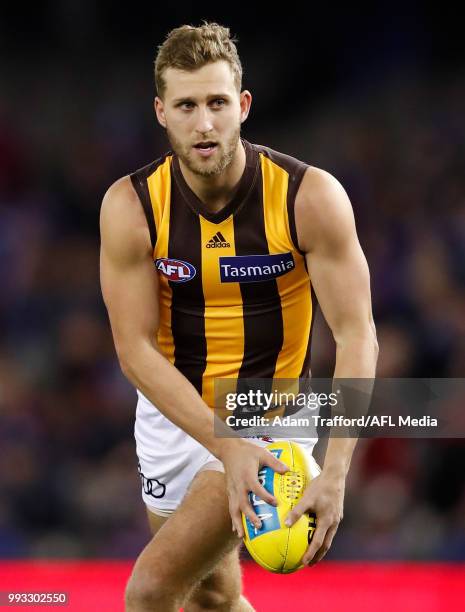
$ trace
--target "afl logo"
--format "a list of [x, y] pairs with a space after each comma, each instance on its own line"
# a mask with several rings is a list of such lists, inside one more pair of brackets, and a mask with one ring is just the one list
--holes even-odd
[[175, 282], [185, 282], [193, 279], [196, 274], [196, 269], [190, 263], [180, 260], [168, 258], [160, 258], [155, 261], [156, 269], [169, 280]]

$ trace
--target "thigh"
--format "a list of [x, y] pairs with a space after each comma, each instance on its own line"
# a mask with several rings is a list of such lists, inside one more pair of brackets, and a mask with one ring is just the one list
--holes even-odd
[[140, 555], [134, 567], [134, 574], [138, 574], [143, 578], [150, 579], [151, 575], [178, 585], [180, 591], [187, 593], [213, 570], [224, 557], [238, 546], [239, 540], [232, 530], [224, 474], [218, 471], [207, 470], [199, 473], [194, 479], [189, 490], [177, 510], [167, 519], [154, 515], [149, 517], [151, 528], [155, 530], [155, 535]]
[[[196, 612], [207, 609], [222, 609], [232, 605], [239, 600], [242, 588], [242, 582], [239, 555], [239, 547], [235, 546], [232, 551], [225, 553], [211, 570], [191, 586], [184, 603], [184, 612]], [[147, 506], [147, 515], [151, 533], [154, 537], [170, 517], [162, 516], [152, 512]], [[220, 471], [217, 466], [212, 464], [212, 470]]]

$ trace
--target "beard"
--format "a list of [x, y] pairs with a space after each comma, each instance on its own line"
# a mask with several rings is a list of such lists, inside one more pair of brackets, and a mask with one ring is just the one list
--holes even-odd
[[232, 162], [235, 154], [240, 136], [241, 125], [239, 121], [238, 126], [234, 129], [232, 134], [224, 144], [218, 142], [216, 149], [211, 158], [203, 159], [198, 159], [192, 149], [192, 145], [186, 145], [176, 138], [167, 125], [167, 136], [173, 151], [188, 169], [193, 173], [203, 177], [207, 177], [221, 174]]

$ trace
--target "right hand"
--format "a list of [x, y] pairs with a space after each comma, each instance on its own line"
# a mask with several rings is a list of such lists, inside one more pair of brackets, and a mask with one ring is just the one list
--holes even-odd
[[242, 439], [228, 440], [221, 450], [221, 460], [225, 469], [228, 498], [233, 531], [235, 531], [240, 538], [244, 537], [241, 512], [243, 512], [258, 529], [261, 527], [261, 521], [253, 510], [247, 493], [252, 492], [258, 497], [268, 503], [277, 506], [277, 499], [267, 491], [258, 481], [259, 467], [268, 466], [276, 472], [283, 474], [289, 471], [289, 467], [276, 458], [271, 452], [255, 444]]

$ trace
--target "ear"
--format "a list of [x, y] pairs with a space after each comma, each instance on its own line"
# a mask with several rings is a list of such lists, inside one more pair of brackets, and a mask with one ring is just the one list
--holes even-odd
[[245, 90], [241, 92], [240, 97], [241, 119], [241, 124], [247, 119], [250, 109], [252, 101], [252, 96], [249, 90]]
[[166, 121], [163, 101], [157, 95], [154, 100], [154, 108], [156, 116], [158, 121], [162, 127], [166, 128]]

